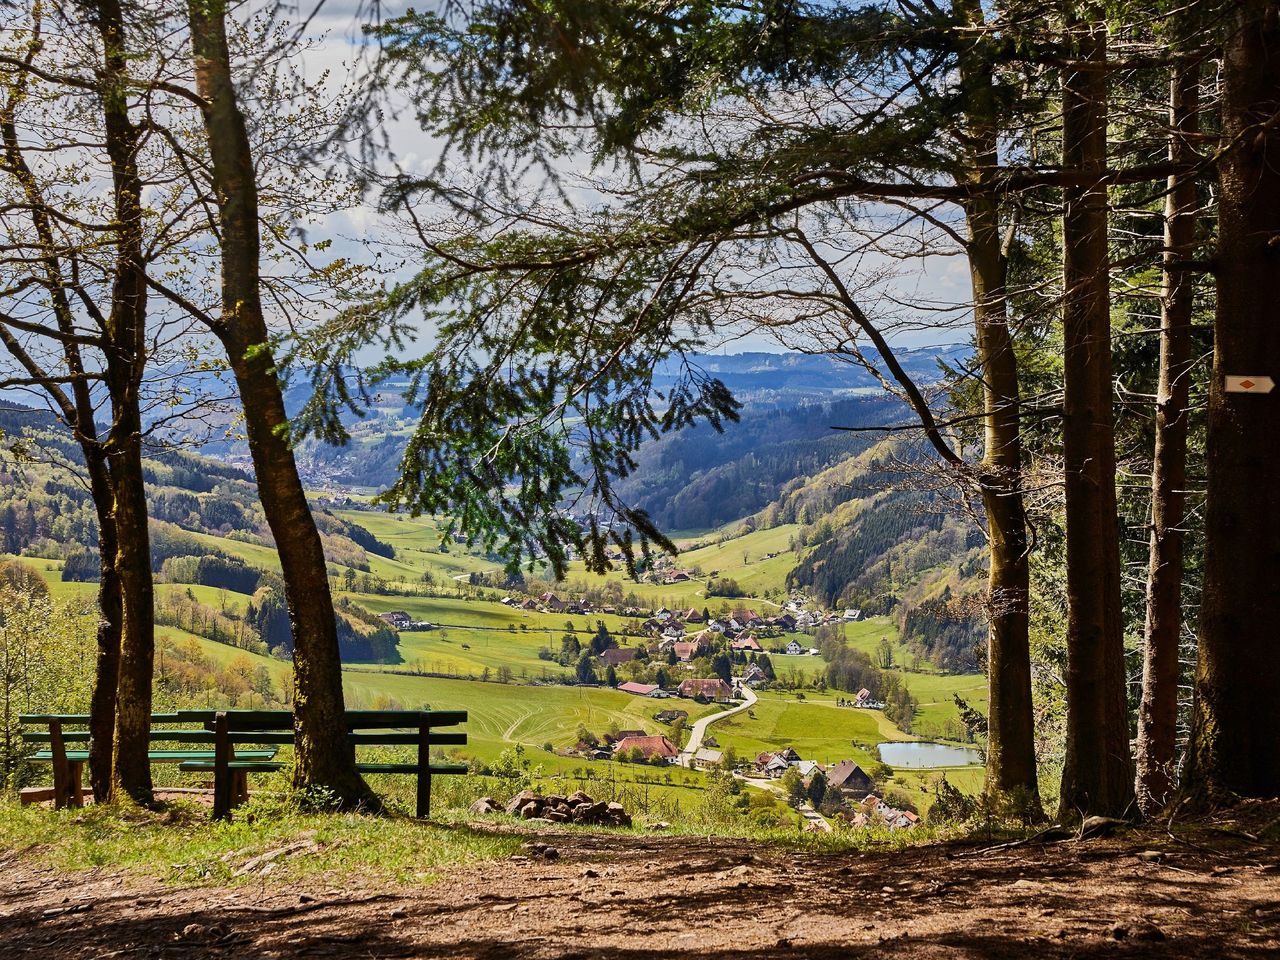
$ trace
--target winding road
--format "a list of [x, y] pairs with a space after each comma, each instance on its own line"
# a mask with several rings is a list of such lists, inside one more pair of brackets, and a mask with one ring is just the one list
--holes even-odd
[[692, 765], [692, 758], [700, 748], [707, 728], [710, 724], [750, 709], [757, 701], [757, 696], [750, 687], [740, 687], [744, 695], [744, 702], [730, 709], [706, 716], [694, 722], [690, 729], [690, 735], [689, 742], [681, 752], [678, 762], [682, 766], [688, 767]]

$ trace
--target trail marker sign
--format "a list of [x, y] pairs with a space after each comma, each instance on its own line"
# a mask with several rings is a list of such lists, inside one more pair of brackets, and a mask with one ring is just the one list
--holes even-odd
[[1226, 392], [1239, 393], [1267, 394], [1271, 392], [1275, 385], [1274, 380], [1268, 376], [1238, 376], [1226, 375], [1225, 379], [1224, 388]]

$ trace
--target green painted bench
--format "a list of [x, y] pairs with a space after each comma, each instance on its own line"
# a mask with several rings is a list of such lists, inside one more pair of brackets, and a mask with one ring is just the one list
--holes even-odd
[[[248, 774], [274, 772], [287, 766], [276, 758], [276, 745], [294, 744], [294, 719], [291, 710], [184, 710], [152, 716], [152, 725], [198, 725], [196, 729], [152, 729], [151, 740], [204, 745], [198, 749], [152, 749], [148, 757], [155, 762], [175, 762], [184, 771], [214, 773], [214, 819], [230, 819], [231, 811], [248, 797]], [[433, 776], [466, 774], [466, 764], [431, 763], [429, 755], [431, 747], [465, 745], [468, 737], [463, 731], [441, 732], [437, 728], [459, 726], [467, 720], [466, 711], [346, 711], [348, 736], [353, 746], [417, 746], [415, 762], [356, 762], [360, 773], [417, 775], [416, 814], [422, 819], [430, 816], [431, 783]], [[67, 743], [89, 743], [88, 731], [64, 731], [63, 726], [88, 726], [87, 715], [22, 715], [21, 723], [46, 725], [49, 730], [23, 733], [24, 741], [49, 743], [51, 747], [32, 758], [53, 763], [55, 807], [82, 805], [81, 770], [88, 757], [88, 750], [67, 750]]]
[[[416, 814], [419, 818], [429, 817], [433, 776], [466, 774], [468, 765], [431, 763], [430, 748], [437, 746], [466, 745], [467, 735], [462, 732], [438, 732], [437, 728], [458, 726], [467, 721], [466, 711], [381, 711], [351, 710], [345, 714], [349, 740], [355, 746], [417, 746], [417, 756], [414, 762], [393, 763], [356, 761], [359, 773], [417, 775]], [[214, 819], [229, 818], [232, 809], [246, 797], [245, 780], [250, 773], [279, 771], [285, 765], [279, 761], [250, 759], [236, 749], [239, 744], [294, 744], [294, 718], [290, 711], [227, 710], [218, 712], [210, 719], [203, 719], [203, 711], [178, 711], [177, 716], [184, 720], [202, 720], [213, 737], [214, 757], [184, 761], [178, 768], [188, 772], [214, 772]]]
[[[90, 731], [65, 729], [69, 727], [88, 727], [91, 718], [84, 714], [24, 714], [19, 717], [21, 724], [45, 726], [46, 730], [26, 731], [21, 735], [24, 742], [49, 744], [48, 748], [36, 752], [29, 759], [52, 764], [54, 784], [51, 795], [56, 808], [83, 806], [83, 769], [89, 758]], [[147, 758], [154, 763], [181, 763], [213, 760], [215, 756], [211, 735], [202, 727], [198, 729], [152, 729], [150, 736], [152, 741], [178, 743], [209, 744], [209, 746], [180, 749], [149, 749]], [[152, 714], [151, 724], [180, 724], [197, 718], [180, 717], [177, 713]], [[269, 762], [276, 758], [277, 748], [257, 750], [242, 754], [243, 758]], [[24, 803], [43, 797], [44, 791], [23, 793]], [[81, 749], [69, 749], [68, 744], [85, 744]], [[214, 711], [205, 711], [211, 717]]]

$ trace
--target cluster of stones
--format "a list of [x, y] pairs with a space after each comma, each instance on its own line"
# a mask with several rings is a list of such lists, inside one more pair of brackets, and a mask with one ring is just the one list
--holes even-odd
[[502, 809], [489, 797], [482, 798], [472, 805], [470, 812], [480, 814], [502, 812], [528, 820], [555, 823], [572, 823], [596, 826], [630, 827], [633, 821], [621, 803], [597, 801], [583, 791], [578, 791], [568, 796], [551, 794], [544, 796], [532, 791], [522, 791], [514, 796]]

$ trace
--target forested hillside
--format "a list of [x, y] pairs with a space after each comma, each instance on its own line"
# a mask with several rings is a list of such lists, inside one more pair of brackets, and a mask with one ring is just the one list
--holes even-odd
[[[740, 421], [719, 432], [705, 425], [670, 434], [644, 446], [637, 456], [637, 469], [619, 485], [619, 491], [632, 503], [648, 511], [661, 527], [677, 530], [710, 529], [757, 512], [776, 500], [788, 485], [801, 478], [819, 473], [870, 448], [878, 440], [874, 434], [842, 431], [834, 427], [883, 425], [902, 415], [902, 405], [889, 397], [845, 399], [821, 404], [808, 403], [788, 408], [748, 408]], [[806, 523], [818, 515], [808, 515]]]

